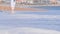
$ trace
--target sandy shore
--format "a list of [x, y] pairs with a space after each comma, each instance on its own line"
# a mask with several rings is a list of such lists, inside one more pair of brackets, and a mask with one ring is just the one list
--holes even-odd
[[[16, 6], [14, 10], [21, 11], [28, 11], [39, 12], [43, 12], [48, 11], [44, 9], [40, 9], [32, 8], [18, 8]], [[0, 10], [2, 10], [5, 11], [3, 10], [7, 11], [11, 11], [11, 7], [9, 6], [0, 6]]]

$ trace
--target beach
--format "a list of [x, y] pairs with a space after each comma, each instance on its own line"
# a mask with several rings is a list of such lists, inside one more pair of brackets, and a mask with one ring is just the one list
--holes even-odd
[[[11, 6], [10, 4], [0, 4], [0, 34], [60, 34], [60, 6], [32, 6], [28, 7], [30, 6], [26, 7], [25, 4], [23, 8], [22, 4], [20, 7], [20, 5], [16, 5], [14, 11], [16, 12], [12, 14], [10, 12], [12, 11]], [[18, 6], [18, 7], [17, 8], [17, 6]], [[22, 7], [21, 8], [21, 6], [22, 6]]]
[[[41, 9], [31, 8], [18, 8], [16, 6], [14, 10], [17, 11], [15, 10], [20, 11], [24, 11], [29, 12], [27, 11], [37, 12], [35, 11], [40, 12], [44, 12], [49, 11], [45, 9]], [[12, 10], [10, 6], [0, 6], [0, 10], [7, 11], [11, 11]]]

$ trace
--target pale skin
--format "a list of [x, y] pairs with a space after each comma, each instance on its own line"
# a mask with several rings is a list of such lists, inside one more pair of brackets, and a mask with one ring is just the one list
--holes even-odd
[[55, 0], [51, 0], [49, 1], [56, 2], [56, 0]]

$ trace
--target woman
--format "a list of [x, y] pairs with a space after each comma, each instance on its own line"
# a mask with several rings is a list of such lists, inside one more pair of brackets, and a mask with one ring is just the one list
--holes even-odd
[[11, 0], [11, 13], [14, 13], [15, 5], [15, 0]]

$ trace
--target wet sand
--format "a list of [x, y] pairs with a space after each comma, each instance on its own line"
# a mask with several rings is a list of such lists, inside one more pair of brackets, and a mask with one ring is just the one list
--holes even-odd
[[[46, 9], [42, 9], [32, 8], [18, 8], [16, 6], [14, 10], [21, 11], [27, 11], [38, 12], [46, 12], [47, 10]], [[7, 11], [11, 11], [12, 10], [10, 6], [0, 6], [0, 10]]]

